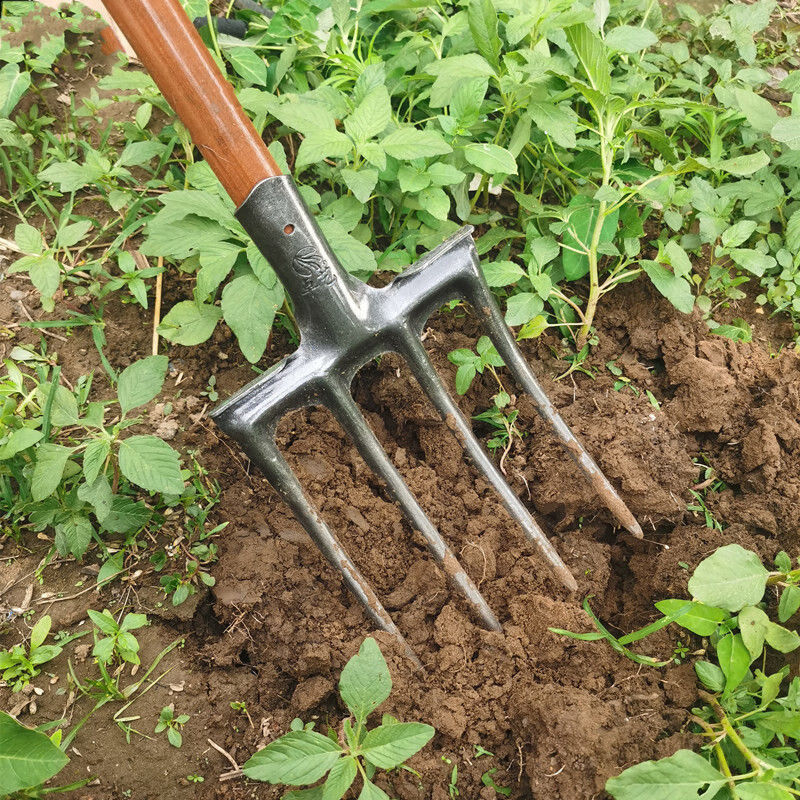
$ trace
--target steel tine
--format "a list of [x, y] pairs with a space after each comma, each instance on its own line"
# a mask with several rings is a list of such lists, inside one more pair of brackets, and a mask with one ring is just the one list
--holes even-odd
[[577, 583], [557, 552], [505, 479], [473, 432], [470, 423], [462, 414], [433, 367], [422, 344], [413, 334], [409, 333], [403, 340], [404, 347], [400, 352], [407, 360], [416, 378], [446, 424], [457, 437], [478, 469], [489, 480], [501, 497], [503, 504], [514, 519], [520, 524], [528, 541], [544, 556], [552, 570], [565, 587], [572, 591], [577, 591]]
[[531, 396], [540, 415], [551, 427], [556, 436], [577, 464], [605, 505], [622, 525], [635, 537], [643, 538], [642, 528], [620, 496], [591, 456], [563, 419], [542, 388], [508, 328], [495, 302], [480, 302], [480, 298], [473, 298], [474, 307], [480, 311], [489, 337], [519, 385]]
[[369, 467], [383, 479], [391, 495], [400, 506], [412, 525], [422, 534], [431, 553], [454, 587], [467, 601], [477, 617], [488, 630], [501, 631], [502, 627], [484, 598], [420, 505], [391, 461], [346, 388], [342, 386], [326, 395], [326, 404], [347, 434], [352, 438], [360, 454]]
[[274, 443], [261, 440], [255, 447], [248, 447], [249, 453], [271, 484], [278, 492], [328, 561], [342, 576], [345, 582], [377, 627], [394, 635], [402, 646], [407, 656], [421, 669], [422, 664], [401, 633], [369, 584], [307, 498], [296, 476]]

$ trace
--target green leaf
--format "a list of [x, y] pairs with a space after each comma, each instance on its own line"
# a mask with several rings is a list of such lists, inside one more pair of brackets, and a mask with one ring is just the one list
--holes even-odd
[[746, 781], [748, 782], [737, 782], [736, 787], [740, 800], [793, 800], [794, 796], [779, 785], [772, 783], [761, 783]]
[[218, 322], [222, 317], [222, 312], [217, 306], [191, 301], [181, 301], [174, 306], [162, 320], [157, 332], [166, 339], [174, 343], [190, 346], [199, 344], [210, 338]]
[[368, 202], [377, 183], [378, 177], [378, 170], [367, 168], [358, 170], [354, 170], [349, 168], [341, 169], [341, 176], [348, 188], [352, 191], [354, 196], [362, 203]]
[[357, 774], [357, 768], [356, 759], [352, 757], [340, 758], [331, 769], [322, 790], [321, 800], [340, 800], [345, 794], [352, 784]]
[[544, 306], [543, 300], [539, 295], [528, 292], [522, 292], [508, 297], [505, 319], [507, 324], [511, 326], [523, 325], [541, 313]]
[[731, 612], [736, 612], [747, 605], [755, 605], [762, 599], [769, 574], [756, 554], [743, 548], [737, 544], [731, 544], [718, 548], [714, 553], [699, 564], [689, 581], [688, 588], [693, 597], [707, 605], [723, 608]]
[[[52, 257], [45, 255], [28, 257], [26, 261], [26, 268], [32, 282], [40, 294], [43, 308], [49, 311], [53, 310], [52, 298], [60, 286], [60, 266]], [[15, 263], [15, 268], [20, 262]]]
[[131, 498], [118, 495], [113, 498], [111, 513], [102, 521], [102, 528], [117, 533], [126, 533], [143, 528], [147, 523], [152, 515], [148, 508], [142, 503]]
[[146, 164], [153, 158], [162, 154], [165, 149], [165, 145], [158, 141], [147, 140], [138, 142], [129, 142], [122, 151], [116, 162], [117, 166], [140, 166]]
[[611, 84], [609, 59], [605, 44], [584, 24], [570, 26], [565, 29], [568, 42], [579, 61], [593, 90], [604, 95], [609, 94]]
[[750, 654], [752, 662], [762, 654], [768, 626], [770, 622], [768, 617], [764, 611], [754, 606], [746, 606], [739, 611], [738, 622], [742, 639]]
[[361, 793], [359, 795], [358, 800], [390, 800], [389, 796], [384, 791], [368, 780], [365, 780]]
[[109, 556], [103, 563], [98, 572], [96, 580], [97, 585], [100, 586], [110, 581], [115, 577], [123, 572], [124, 566], [124, 552], [120, 551]]
[[774, 257], [757, 250], [749, 249], [735, 249], [730, 250], [729, 254], [734, 263], [746, 270], [759, 277], [763, 276], [766, 271], [774, 267], [777, 263]]
[[42, 233], [32, 226], [25, 223], [21, 223], [16, 226], [14, 230], [14, 241], [23, 253], [31, 255], [40, 255], [44, 248], [44, 243]]
[[647, 274], [658, 291], [664, 296], [680, 311], [684, 313], [691, 313], [694, 307], [694, 297], [691, 290], [691, 285], [688, 281], [672, 272], [657, 262], [648, 260], [641, 260], [639, 263]]
[[772, 138], [787, 145], [792, 150], [800, 149], [800, 116], [790, 116], [779, 119], [773, 127], [770, 134]]
[[350, 138], [344, 134], [334, 129], [320, 128], [308, 133], [299, 147], [295, 164], [295, 171], [299, 173], [303, 169], [311, 164], [315, 164], [327, 158], [345, 156], [352, 150], [353, 144]]
[[508, 175], [517, 173], [516, 161], [511, 153], [506, 149], [497, 145], [486, 143], [471, 142], [463, 146], [464, 157], [467, 161], [489, 175], [504, 174]]
[[456, 373], [455, 382], [455, 387], [458, 394], [463, 395], [467, 392], [476, 374], [476, 368], [474, 363], [467, 363], [459, 366]]
[[773, 648], [783, 653], [787, 653], [796, 649], [800, 644], [800, 637], [795, 631], [791, 631], [773, 622], [768, 622], [766, 632], [766, 642]]
[[436, 161], [427, 169], [427, 174], [433, 186], [451, 186], [459, 183], [466, 177], [464, 173], [452, 166], [441, 161]]
[[789, 585], [782, 592], [778, 608], [778, 617], [780, 622], [785, 622], [795, 614], [800, 606], [800, 588], [796, 585]]
[[482, 264], [482, 270], [487, 283], [491, 287], [502, 287], [515, 283], [522, 278], [525, 274], [524, 270], [516, 264], [510, 261], [499, 261]]
[[0, 710], [0, 796], [10, 795], [15, 792], [42, 784], [57, 774], [69, 761], [66, 755], [43, 733], [25, 727], [8, 714]]
[[789, 736], [796, 739], [800, 739], [800, 715], [795, 711], [775, 711], [773, 712], [766, 712], [758, 715], [755, 720], [759, 726], [778, 734]]
[[763, 151], [758, 152], [719, 161], [710, 162], [712, 168], [724, 171], [732, 175], [743, 176], [751, 175], [766, 166], [770, 164], [770, 159], [767, 153]]
[[498, 27], [497, 13], [491, 0], [470, 0], [468, 11], [468, 20], [469, 28], [478, 51], [491, 65], [498, 69], [501, 49], [502, 45], [497, 33]]
[[267, 80], [267, 65], [263, 58], [248, 46], [233, 46], [226, 49], [225, 56], [228, 60], [237, 74], [250, 83], [259, 86], [266, 86]]
[[706, 790], [703, 796], [711, 798], [726, 782], [725, 776], [709, 764], [707, 760], [698, 754], [688, 750], [679, 750], [672, 756], [656, 761], [646, 761], [629, 768], [620, 775], [609, 780], [604, 788], [616, 800], [685, 800], [699, 796], [701, 791]]
[[[591, 243], [599, 209], [598, 203], [582, 195], [576, 195], [569, 203], [568, 227], [563, 234], [563, 244], [572, 250], [565, 248], [562, 255], [562, 263], [567, 280], [576, 280], [587, 274], [589, 270], [588, 250]], [[613, 241], [618, 227], [619, 211], [614, 211], [605, 217], [601, 229], [598, 243], [602, 244]]]
[[674, 274], [687, 279], [691, 274], [692, 270], [692, 264], [685, 250], [674, 240], [669, 240], [666, 245], [664, 251], [668, 263], [672, 268]]
[[377, 767], [385, 769], [390, 769], [400, 765], [426, 745], [434, 735], [435, 730], [432, 726], [420, 723], [397, 723], [387, 726], [381, 725], [368, 732], [361, 745], [361, 751], [366, 759]]
[[276, 293], [268, 289], [253, 275], [243, 275], [228, 283], [223, 290], [221, 303], [224, 319], [236, 336], [240, 348], [245, 358], [252, 363], [256, 363], [264, 353], [276, 310]]
[[363, 724], [370, 713], [389, 697], [392, 685], [390, 673], [379, 647], [373, 638], [367, 637], [359, 648], [359, 652], [348, 661], [341, 673], [339, 684], [339, 692], [344, 703], [359, 723]]
[[717, 657], [721, 668], [725, 676], [726, 680], [724, 692], [728, 694], [736, 688], [746, 676], [749, 669], [750, 660], [750, 654], [740, 634], [727, 634], [720, 639], [717, 645]]
[[756, 221], [744, 219], [738, 222], [723, 232], [721, 240], [723, 247], [738, 247], [750, 238], [757, 226]]
[[699, 679], [704, 686], [714, 692], [722, 692], [725, 686], [725, 675], [718, 666], [707, 661], [697, 661], [695, 664], [695, 670]]
[[555, 143], [564, 148], [571, 149], [576, 146], [576, 133], [578, 122], [577, 114], [568, 105], [557, 105], [546, 102], [530, 102], [527, 107], [527, 111], [536, 126], [546, 134], [552, 138]]
[[116, 634], [119, 628], [111, 613], [106, 609], [101, 612], [89, 609], [87, 613], [92, 622], [101, 632], [107, 636], [112, 636]]
[[7, 118], [31, 85], [31, 76], [27, 70], [20, 71], [19, 66], [8, 62], [0, 71], [0, 118]]
[[83, 460], [83, 470], [86, 481], [91, 484], [100, 473], [110, 453], [110, 442], [106, 439], [92, 439], [87, 445], [84, 451]]
[[[436, 78], [431, 88], [430, 105], [435, 108], [449, 105], [453, 102], [456, 89], [462, 82], [477, 78], [487, 78], [495, 74], [493, 67], [480, 55], [475, 52], [463, 55], [449, 56], [443, 59], [433, 61], [426, 66], [426, 71]], [[470, 96], [474, 95], [476, 88], [479, 84], [472, 84], [469, 90]], [[457, 112], [451, 108], [452, 112], [458, 116]]]
[[242, 767], [244, 773], [249, 779], [295, 786], [311, 784], [318, 780], [336, 764], [342, 752], [341, 748], [328, 737], [312, 731], [294, 731], [284, 735], [253, 755]]
[[450, 208], [450, 199], [444, 191], [438, 187], [427, 187], [419, 193], [418, 198], [422, 208], [436, 218], [442, 220], [447, 220]]
[[88, 517], [83, 514], [74, 514], [55, 525], [55, 545], [59, 553], [64, 556], [71, 554], [80, 559], [88, 548], [94, 529]]
[[444, 140], [440, 134], [432, 130], [422, 130], [409, 126], [404, 126], [392, 132], [381, 141], [381, 145], [387, 154], [400, 160], [412, 160], [417, 158], [430, 157], [450, 153], [453, 148]]
[[347, 134], [358, 144], [363, 143], [383, 132], [391, 122], [391, 104], [388, 92], [385, 86], [379, 85], [369, 91], [355, 109], [344, 121], [344, 127]]
[[610, 30], [605, 36], [604, 40], [607, 47], [622, 53], [635, 53], [647, 49], [658, 42], [658, 38], [653, 32], [646, 28], [627, 25], [621, 25]]
[[105, 174], [105, 170], [98, 164], [88, 164], [80, 165], [75, 161], [69, 161], [56, 163], [39, 172], [37, 176], [40, 180], [57, 184], [61, 192], [71, 192], [76, 191], [96, 181]]
[[105, 475], [98, 475], [91, 484], [87, 482], [80, 485], [78, 489], [78, 498], [92, 505], [98, 521], [102, 523], [111, 511], [113, 502], [113, 496], [110, 485]]
[[780, 119], [775, 108], [770, 101], [749, 89], [734, 88], [734, 96], [737, 104], [750, 126], [760, 133], [769, 133]]
[[[690, 610], [682, 614], [674, 620], [676, 624], [700, 636], [709, 637], [717, 628], [720, 622], [727, 618], [728, 614], [722, 609], [711, 607], [698, 602], [693, 602], [690, 606]], [[666, 616], [670, 616], [687, 604], [687, 600], [677, 599], [668, 599], [655, 603], [655, 607]]]
[[367, 278], [373, 274], [377, 268], [375, 256], [371, 249], [346, 232], [342, 225], [334, 219], [318, 216], [317, 221], [324, 235], [338, 259], [347, 271], [363, 279]]
[[21, 428], [11, 432], [6, 442], [0, 448], [0, 460], [8, 459], [30, 447], [35, 444], [43, 438], [43, 432], [29, 428]]
[[40, 502], [54, 493], [62, 480], [64, 469], [73, 449], [53, 443], [41, 443], [36, 450], [36, 460], [31, 481], [31, 495], [34, 502]]
[[123, 413], [150, 402], [161, 391], [168, 367], [168, 360], [166, 356], [156, 355], [141, 359], [133, 363], [120, 373], [117, 388], [118, 399]]
[[121, 441], [119, 447], [119, 466], [122, 473], [129, 481], [147, 490], [171, 494], [181, 494], [184, 484], [180, 471], [180, 458], [178, 453], [162, 440], [154, 436], [146, 435], [135, 435]]
[[37, 621], [31, 630], [30, 641], [30, 650], [34, 650], [40, 647], [46, 639], [50, 631], [52, 623], [52, 618], [48, 615], [44, 615]]

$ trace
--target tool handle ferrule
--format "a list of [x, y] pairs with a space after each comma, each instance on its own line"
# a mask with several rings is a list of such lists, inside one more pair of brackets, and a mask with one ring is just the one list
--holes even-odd
[[220, 71], [198, 33], [177, 0], [104, 0], [105, 6], [131, 44], [140, 59], [171, 106], [190, 133], [194, 142], [236, 205], [240, 205], [256, 185], [265, 178], [281, 175], [280, 170], [235, 96], [233, 88]]

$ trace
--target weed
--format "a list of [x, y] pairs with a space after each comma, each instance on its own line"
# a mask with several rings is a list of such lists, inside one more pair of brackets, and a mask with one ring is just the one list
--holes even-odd
[[496, 767], [488, 770], [481, 775], [481, 780], [484, 785], [493, 788], [497, 794], [507, 797], [511, 795], [511, 788], [498, 785], [493, 779], [493, 775], [498, 771]]
[[166, 731], [167, 738], [170, 744], [177, 748], [181, 748], [183, 740], [181, 730], [191, 717], [185, 714], [174, 716], [174, 703], [168, 706], [163, 707], [159, 715], [159, 720], [155, 728], [155, 733]]
[[331, 729], [327, 736], [314, 731], [312, 723], [305, 725], [299, 720], [292, 724], [292, 730], [253, 755], [243, 766], [244, 774], [251, 779], [294, 786], [311, 785], [327, 775], [322, 791], [325, 796], [335, 800], [342, 798], [360, 774], [363, 784], [361, 798], [385, 799], [389, 796], [372, 782], [376, 769], [388, 770], [404, 766], [404, 762], [428, 743], [435, 731], [431, 726], [419, 723], [402, 723], [390, 715], [383, 714], [380, 726], [368, 729], [365, 723], [370, 714], [389, 697], [392, 685], [391, 676], [375, 639], [366, 638], [358, 652], [344, 667], [339, 681], [339, 693], [351, 716], [343, 722], [341, 736]]
[[144, 614], [128, 613], [119, 624], [109, 611], [105, 610], [101, 613], [91, 610], [87, 612], [95, 627], [95, 642], [92, 654], [100, 663], [107, 666], [115, 661], [139, 665], [140, 661], [138, 654], [139, 648], [139, 643], [132, 631], [149, 624]]
[[199, 784], [204, 782], [205, 778], [198, 774], [190, 774], [186, 776], [187, 781], [195, 784]]
[[9, 651], [0, 652], [0, 671], [2, 671], [2, 678], [11, 688], [14, 693], [23, 689], [35, 677], [40, 674], [40, 666], [56, 658], [64, 650], [62, 645], [45, 645], [44, 643], [50, 631], [52, 621], [49, 615], [43, 615], [32, 628], [28, 648], [21, 644], [16, 645]]

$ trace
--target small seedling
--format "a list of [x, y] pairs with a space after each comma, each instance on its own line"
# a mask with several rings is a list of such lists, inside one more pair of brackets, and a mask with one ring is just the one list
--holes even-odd
[[481, 775], [481, 780], [484, 785], [494, 789], [496, 793], [506, 797], [510, 796], [511, 792], [511, 788], [498, 785], [493, 779], [492, 776], [497, 772], [497, 768], [493, 767]]
[[197, 784], [203, 783], [205, 779], [203, 776], [196, 774], [190, 774], [185, 777], [189, 782]]
[[456, 391], [461, 395], [466, 393], [477, 374], [483, 374], [484, 370], [488, 369], [498, 382], [502, 392], [502, 385], [495, 368], [505, 366], [504, 362], [487, 336], [481, 336], [476, 344], [476, 352], [466, 348], [454, 350], [448, 354], [448, 359], [458, 367], [455, 380]]
[[232, 701], [230, 704], [230, 708], [235, 711], [239, 711], [246, 715], [248, 721], [251, 728], [254, 727], [253, 721], [247, 709], [244, 701]]
[[160, 733], [166, 730], [168, 740], [171, 745], [177, 748], [182, 747], [182, 735], [181, 730], [191, 717], [185, 714], [174, 716], [174, 704], [162, 708], [159, 716], [159, 720], [155, 728], [155, 733]]
[[11, 688], [13, 692], [19, 692], [35, 677], [40, 674], [39, 666], [55, 658], [61, 653], [63, 648], [57, 645], [43, 645], [50, 631], [52, 621], [49, 615], [43, 615], [32, 628], [29, 646], [26, 652], [25, 644], [18, 644], [8, 651], [0, 652], [0, 671], [2, 671], [2, 678]]
[[366, 638], [358, 652], [344, 667], [339, 681], [339, 693], [351, 716], [343, 721], [340, 735], [331, 729], [326, 736], [312, 730], [313, 724], [304, 726], [299, 719], [292, 723], [292, 730], [253, 755], [243, 766], [243, 772], [249, 778], [275, 784], [302, 786], [314, 784], [327, 775], [326, 780], [317, 789], [326, 800], [341, 800], [359, 775], [363, 784], [360, 797], [366, 800], [388, 800], [388, 795], [371, 781], [377, 769], [389, 770], [405, 766], [404, 762], [428, 743], [436, 731], [431, 726], [420, 723], [403, 723], [384, 713], [380, 725], [367, 729], [366, 722], [370, 714], [389, 697], [392, 685], [390, 673], [375, 639]]
[[139, 642], [131, 632], [148, 624], [146, 616], [142, 614], [127, 613], [121, 623], [117, 623], [112, 614], [106, 609], [102, 613], [92, 610], [88, 610], [88, 614], [95, 627], [95, 643], [92, 654], [100, 663], [107, 665], [115, 661], [123, 661], [133, 664], [139, 664]]

